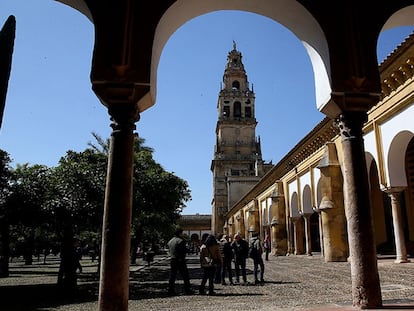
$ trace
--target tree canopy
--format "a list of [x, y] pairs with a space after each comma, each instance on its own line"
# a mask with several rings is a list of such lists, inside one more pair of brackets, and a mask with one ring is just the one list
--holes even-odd
[[[7, 226], [10, 230], [10, 242], [17, 256], [26, 251], [28, 260], [34, 254], [54, 248], [59, 243], [77, 236], [85, 243], [96, 243], [100, 237], [102, 224], [109, 145], [109, 139], [103, 139], [92, 132], [95, 141], [88, 143], [88, 148], [80, 152], [68, 150], [55, 167], [40, 165], [19, 164], [13, 169], [9, 166], [11, 161], [7, 152], [0, 150], [0, 163], [2, 172], [0, 178], [0, 217], [7, 215]], [[187, 201], [191, 200], [190, 190], [186, 181], [167, 171], [153, 159], [153, 149], [145, 145], [145, 139], [136, 136], [134, 155], [133, 194], [132, 245], [158, 245], [170, 237], [175, 228], [177, 220]]]

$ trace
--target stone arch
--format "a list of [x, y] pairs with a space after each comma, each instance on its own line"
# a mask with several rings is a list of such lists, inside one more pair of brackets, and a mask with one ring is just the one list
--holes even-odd
[[414, 5], [409, 5], [399, 10], [389, 17], [382, 29], [383, 30], [391, 29], [392, 28], [401, 26], [412, 25], [414, 24]]
[[299, 207], [298, 196], [297, 192], [293, 192], [291, 196], [290, 205], [290, 217], [300, 217], [299, 211]]
[[[176, 30], [190, 20], [199, 16], [213, 12], [226, 10], [231, 11], [238, 10], [257, 14], [268, 18], [282, 25], [292, 32], [304, 46], [309, 56], [313, 68], [315, 85], [316, 105], [319, 110], [323, 111], [331, 96], [332, 89], [331, 67], [332, 61], [330, 60], [328, 42], [321, 26], [311, 13], [300, 2], [293, 0], [254, 2], [248, 2], [241, 0], [218, 1], [220, 0], [198, 2], [183, 0], [176, 0], [163, 14], [157, 26], [153, 42], [151, 57], [151, 65], [149, 83], [150, 91], [138, 101], [140, 113], [155, 104], [156, 97], [157, 71], [161, 53], [166, 43]], [[395, 27], [414, 24], [414, 5], [407, 5], [390, 16], [383, 25], [382, 30], [389, 29]], [[93, 22], [93, 16], [85, 0], [56, 0], [81, 12]], [[329, 114], [326, 110], [324, 113]]]
[[86, 16], [89, 20], [93, 21], [92, 15], [86, 3], [87, 2], [75, 0], [57, 0], [57, 1], [67, 5], [77, 10]]
[[238, 90], [240, 89], [240, 82], [237, 80], [236, 80], [232, 82], [232, 87], [233, 89]]
[[401, 195], [401, 203], [402, 213], [404, 224], [404, 231], [407, 251], [407, 253], [414, 257], [414, 138], [412, 138], [409, 143], [405, 155], [405, 163], [407, 180], [408, 186], [403, 195]]
[[273, 205], [269, 199], [266, 199], [266, 203], [263, 208], [262, 211], [262, 213], [263, 225], [267, 226], [268, 224], [269, 226], [272, 220], [272, 213]]
[[302, 210], [304, 225], [306, 252], [308, 255], [312, 255], [312, 251], [320, 251], [320, 247], [316, 244], [320, 245], [319, 236], [319, 218], [317, 214], [313, 210], [312, 202], [311, 187], [307, 184], [303, 187], [302, 194]]
[[292, 241], [293, 248], [296, 255], [304, 253], [304, 247], [305, 243], [304, 238], [304, 224], [301, 215], [299, 211], [299, 201], [298, 194], [296, 191], [291, 194], [290, 209], [290, 217], [292, 221], [292, 228], [291, 228], [293, 232]]
[[320, 217], [319, 213], [313, 213], [310, 218], [310, 225], [311, 245], [311, 249], [312, 253], [315, 252], [321, 252], [322, 248], [321, 230], [319, 217]]
[[370, 167], [372, 163], [372, 162], [376, 161], [375, 160], [374, 156], [369, 152], [365, 152], [365, 157], [367, 169], [368, 175], [370, 171]]
[[320, 207], [319, 206], [322, 200], [322, 187], [321, 178], [319, 178], [317, 182], [316, 191], [316, 207]]
[[388, 152], [388, 157], [387, 161], [388, 169], [389, 183], [389, 187], [407, 187], [407, 182], [405, 170], [405, 152], [410, 141], [414, 135], [411, 131], [404, 130], [398, 133], [393, 139], [390, 145]]
[[374, 158], [371, 153], [366, 153], [366, 157], [368, 174], [370, 190], [370, 199], [376, 246], [377, 248], [377, 252], [384, 253], [385, 249], [389, 248], [389, 242], [392, 241], [392, 220], [390, 212], [390, 208], [384, 208], [384, 205], [389, 201], [387, 196], [381, 189], [378, 171], [377, 164]]
[[302, 192], [302, 212], [307, 214], [311, 214], [313, 213], [312, 204], [311, 189], [309, 185], [305, 185]]
[[233, 108], [233, 117], [236, 118], [240, 118], [242, 113], [241, 110], [241, 103], [240, 101], [236, 101], [235, 103], [234, 101]]
[[330, 63], [328, 47], [326, 39], [320, 26], [311, 14], [299, 3], [293, 0], [278, 1], [252, 2], [239, 0], [223, 1], [206, 1], [198, 2], [182, 0], [177, 0], [165, 13], [158, 24], [154, 40], [152, 58], [150, 99], [152, 102], [142, 106], [148, 107], [154, 105], [156, 94], [157, 70], [161, 54], [164, 46], [168, 40], [176, 30], [190, 20], [199, 16], [221, 10], [239, 10], [257, 14], [267, 17], [284, 26], [292, 32], [303, 44], [310, 58], [314, 72], [316, 101], [318, 107], [324, 105], [330, 96], [331, 89], [330, 78]]

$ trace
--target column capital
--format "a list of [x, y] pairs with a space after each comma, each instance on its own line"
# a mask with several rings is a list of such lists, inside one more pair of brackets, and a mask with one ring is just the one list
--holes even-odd
[[335, 120], [335, 124], [339, 129], [342, 140], [352, 139], [356, 137], [362, 137], [362, 130], [363, 124], [367, 121], [368, 117], [366, 112], [358, 111], [353, 111], [349, 112], [345, 112], [340, 114]]
[[313, 213], [306, 213], [302, 211], [299, 211], [299, 214], [304, 218], [309, 219]]
[[398, 194], [404, 191], [407, 187], [403, 186], [389, 186], [391, 187], [386, 187], [381, 190], [383, 191], [389, 195], [393, 195]]
[[113, 105], [130, 104], [134, 104], [138, 106], [138, 104], [150, 91], [150, 86], [147, 84], [143, 84], [130, 82], [106, 81], [103, 82], [99, 81], [92, 81], [92, 89], [102, 103], [104, 105], [108, 107]]
[[[380, 99], [381, 93], [368, 92], [354, 91], [335, 91], [331, 93], [331, 97], [325, 106], [321, 110], [322, 113], [333, 119], [337, 118], [340, 114], [343, 114], [349, 112], [361, 112], [365, 113], [369, 111], [372, 107], [378, 103]], [[356, 78], [355, 80], [359, 81], [365, 79], [360, 79]]]
[[112, 122], [111, 126], [115, 132], [115, 130], [128, 130], [132, 131], [135, 130], [135, 124], [139, 119], [140, 110], [138, 104], [139, 100], [145, 96], [149, 92], [149, 87], [132, 83], [120, 82], [93, 82], [93, 90], [100, 100], [108, 109], [108, 113], [110, 114]]
[[136, 127], [135, 124], [139, 119], [140, 117], [137, 104], [121, 104], [119, 105], [113, 104], [108, 107], [108, 111], [111, 117], [112, 122], [111, 126], [114, 131], [125, 130], [134, 131]]

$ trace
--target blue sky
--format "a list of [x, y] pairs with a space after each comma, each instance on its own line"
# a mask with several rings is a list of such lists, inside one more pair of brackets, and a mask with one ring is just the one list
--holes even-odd
[[[289, 30], [267, 18], [250, 13], [230, 11], [221, 11], [199, 17], [190, 21], [177, 30], [167, 43], [162, 54], [158, 69], [157, 99], [155, 105], [141, 114], [141, 119], [137, 124], [137, 131], [155, 151], [153, 156], [167, 170], [186, 180], [189, 184], [193, 199], [187, 205], [183, 214], [211, 214], [212, 178], [210, 166], [213, 155], [217, 117], [216, 105], [228, 52], [232, 49], [233, 39], [242, 55], [249, 82], [253, 84], [256, 97], [256, 135], [261, 137], [263, 160], [276, 163], [308, 132], [325, 116], [316, 109], [312, 68], [304, 47]], [[93, 26], [87, 18], [76, 11], [60, 3], [50, 0], [0, 0], [0, 22], [1, 28], [9, 15], [16, 16], [17, 28], [12, 70], [0, 136], [0, 148], [8, 152], [16, 163], [43, 164], [54, 167], [67, 150], [83, 151], [93, 139], [91, 133], [95, 132], [107, 139], [111, 132], [109, 116], [105, 108], [93, 94], [89, 78], [93, 45]], [[380, 39], [378, 53], [380, 62], [413, 30], [412, 26], [384, 32]]]

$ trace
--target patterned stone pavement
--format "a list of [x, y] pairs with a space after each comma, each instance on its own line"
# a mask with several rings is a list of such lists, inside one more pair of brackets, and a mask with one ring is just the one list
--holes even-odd
[[[350, 263], [346, 262], [325, 263], [320, 255], [310, 256], [296, 256], [276, 257], [270, 256], [269, 261], [265, 261], [265, 284], [261, 286], [251, 284], [246, 286], [215, 285], [216, 296], [201, 296], [197, 294], [192, 296], [180, 295], [173, 297], [168, 297], [162, 293], [166, 291], [165, 273], [163, 281], [156, 278], [162, 275], [161, 271], [168, 272], [168, 261], [161, 260], [150, 267], [142, 268], [136, 271], [137, 281], [132, 276], [131, 283], [132, 287], [136, 289], [136, 295], [130, 295], [130, 310], [236, 310], [356, 310], [352, 307]], [[380, 310], [414, 310], [414, 262], [399, 264], [394, 263], [392, 258], [381, 258], [378, 262], [384, 308]], [[195, 290], [199, 286], [201, 273], [197, 258], [189, 256], [188, 263], [192, 277], [192, 283]], [[248, 259], [248, 281], [253, 282], [252, 268], [252, 261]], [[177, 290], [182, 290], [182, 281], [177, 281]], [[160, 273], [156, 277], [155, 273]], [[140, 291], [145, 290], [145, 294]]]
[[[131, 266], [129, 310], [181, 310], [185, 311], [210, 310], [218, 311], [283, 310], [307, 311], [324, 310], [355, 310], [352, 306], [350, 264], [346, 262], [325, 263], [319, 253], [312, 256], [290, 256], [276, 257], [270, 256], [269, 261], [265, 261], [265, 285], [215, 285], [215, 296], [191, 295], [182, 294], [183, 281], [179, 279], [176, 285], [177, 296], [171, 297], [167, 295], [169, 268], [168, 257], [156, 256], [151, 266], [145, 266], [142, 260], [138, 260], [138, 265]], [[85, 258], [83, 262], [83, 271], [79, 276], [80, 296], [74, 301], [63, 301], [54, 295], [58, 265], [58, 259], [46, 265], [39, 263], [29, 267], [19, 263], [12, 263], [11, 277], [0, 279], [0, 310], [5, 311], [45, 310], [82, 311], [97, 310], [98, 277], [96, 264]], [[392, 258], [379, 258], [378, 263], [384, 307], [380, 310], [414, 310], [414, 258], [411, 263], [395, 264]], [[187, 259], [193, 289], [197, 291], [202, 275], [197, 256], [193, 255]], [[248, 258], [248, 281], [253, 282], [252, 268], [252, 260]], [[16, 293], [25, 299], [14, 299]]]

